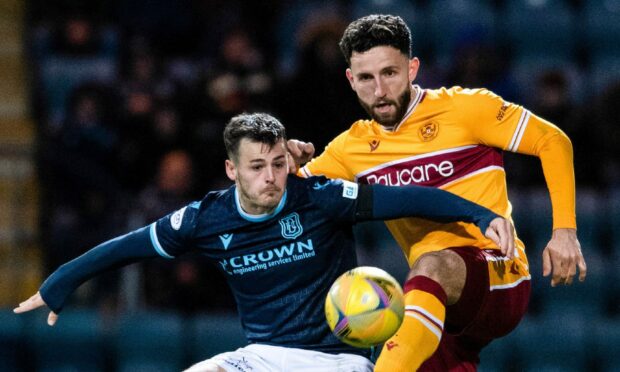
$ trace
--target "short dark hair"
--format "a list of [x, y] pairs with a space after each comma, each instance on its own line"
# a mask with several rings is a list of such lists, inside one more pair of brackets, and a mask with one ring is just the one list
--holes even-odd
[[397, 49], [409, 58], [412, 56], [411, 45], [411, 31], [403, 19], [399, 16], [387, 15], [378, 15], [376, 14], [363, 17], [350, 23], [344, 32], [339, 44], [341, 50], [349, 67], [351, 58], [353, 52], [361, 53], [377, 46], [390, 46]]
[[233, 117], [226, 125], [223, 133], [225, 148], [230, 159], [236, 161], [238, 158], [239, 145], [242, 139], [246, 138], [252, 141], [266, 144], [272, 147], [281, 139], [286, 140], [285, 128], [280, 121], [271, 115], [264, 113], [257, 113], [249, 114], [245, 113]]

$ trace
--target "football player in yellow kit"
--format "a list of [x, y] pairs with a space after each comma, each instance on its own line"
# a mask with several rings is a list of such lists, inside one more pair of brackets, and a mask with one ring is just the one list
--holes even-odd
[[[298, 170], [301, 176], [322, 175], [370, 184], [401, 185], [417, 184], [441, 188], [482, 205], [510, 220], [512, 206], [508, 200], [502, 150], [538, 156], [541, 161], [553, 207], [553, 235], [542, 254], [544, 276], [551, 275], [551, 285], [570, 284], [579, 269], [579, 280], [585, 280], [586, 266], [576, 234], [575, 189], [571, 142], [560, 129], [522, 107], [504, 100], [488, 90], [459, 88], [425, 89], [413, 83], [421, 61], [411, 55], [411, 31], [400, 17], [388, 15], [371, 15], [351, 22], [339, 44], [349, 66], [346, 76], [371, 120], [359, 120], [332, 141], [322, 154]], [[413, 218], [386, 221], [389, 229], [405, 253], [411, 269], [404, 287], [407, 316], [398, 332], [386, 342], [376, 364], [376, 371], [469, 371], [477, 369], [480, 350], [491, 341], [512, 331], [526, 312], [530, 291], [530, 275], [523, 243], [517, 239], [515, 251], [503, 251], [468, 223], [436, 223]], [[299, 165], [308, 161], [315, 152], [312, 144], [290, 139], [289, 151]]]

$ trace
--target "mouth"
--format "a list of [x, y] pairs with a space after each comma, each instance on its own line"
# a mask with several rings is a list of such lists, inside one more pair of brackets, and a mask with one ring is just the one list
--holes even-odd
[[374, 107], [375, 111], [381, 114], [383, 114], [387, 113], [391, 111], [393, 105], [391, 103], [387, 102], [381, 102], [374, 105]]

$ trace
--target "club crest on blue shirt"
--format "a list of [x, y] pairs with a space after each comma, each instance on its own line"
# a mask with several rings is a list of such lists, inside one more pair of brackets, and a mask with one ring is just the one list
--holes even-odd
[[184, 213], [187, 207], [183, 207], [183, 208], [177, 211], [172, 215], [170, 219], [172, 228], [175, 230], [179, 230], [181, 226], [183, 218]]
[[284, 238], [289, 239], [295, 239], [303, 233], [303, 228], [300, 221], [299, 215], [297, 213], [293, 213], [279, 220], [281, 227], [281, 233]]

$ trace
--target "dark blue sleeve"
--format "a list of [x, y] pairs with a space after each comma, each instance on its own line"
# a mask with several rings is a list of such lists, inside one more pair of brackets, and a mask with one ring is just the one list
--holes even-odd
[[148, 227], [144, 227], [125, 235], [105, 242], [97, 246], [80, 256], [60, 267], [46, 279], [40, 288], [40, 294], [49, 308], [57, 313], [61, 310], [66, 300], [72, 292], [84, 282], [93, 277], [103, 272], [127, 265], [146, 258], [159, 256], [152, 243]]
[[151, 239], [156, 250], [162, 257], [169, 258], [173, 258], [186, 252], [192, 248], [192, 238], [197, 226], [200, 214], [201, 202], [194, 202], [168, 215], [161, 218], [150, 226]]
[[325, 214], [335, 221], [347, 223], [354, 223], [356, 219], [355, 215], [359, 188], [360, 184], [340, 179], [330, 179], [321, 176], [307, 179], [308, 183], [310, 198], [315, 206], [319, 207]]
[[439, 222], [454, 222], [459, 221], [475, 223], [484, 234], [492, 220], [500, 216], [484, 207], [453, 194], [443, 190], [429, 187], [415, 186], [408, 186], [392, 187], [375, 184], [367, 187], [371, 189], [371, 193], [365, 192], [360, 193], [362, 198], [372, 197], [372, 202], [360, 201], [360, 205], [372, 205], [372, 212], [360, 215], [368, 217], [359, 218], [360, 214], [358, 213], [358, 219], [365, 219], [386, 220], [407, 217], [420, 217]]

